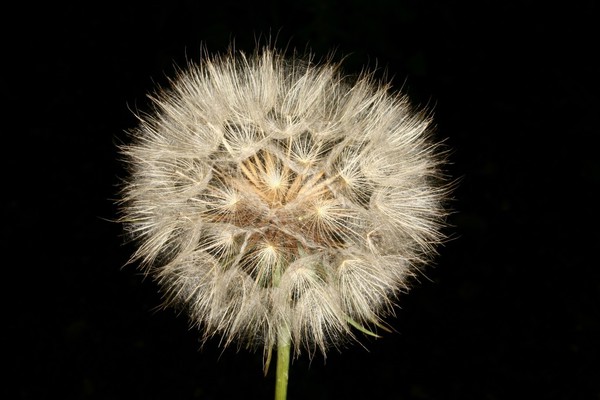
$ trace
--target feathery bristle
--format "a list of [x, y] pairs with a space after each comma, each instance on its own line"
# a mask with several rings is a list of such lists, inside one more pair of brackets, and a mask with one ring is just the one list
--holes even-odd
[[269, 48], [250, 56], [235, 53], [207, 59], [180, 74], [169, 89], [154, 96], [155, 114], [140, 116], [140, 126], [132, 132], [132, 143], [121, 148], [132, 171], [123, 190], [122, 220], [140, 245], [133, 258], [140, 261], [144, 271], [160, 281], [168, 304], [184, 306], [206, 337], [222, 334], [224, 346], [236, 342], [262, 346], [267, 351], [276, 345], [278, 326], [288, 326], [295, 351], [325, 349], [353, 335], [352, 327], [377, 328], [392, 311], [398, 292], [408, 286], [407, 279], [432, 253], [441, 240], [447, 190], [439, 171], [443, 159], [430, 137], [429, 120], [421, 113], [413, 111], [403, 95], [389, 93], [388, 87], [366, 74], [353, 81], [343, 77], [335, 64], [320, 65], [294, 57], [289, 59]]

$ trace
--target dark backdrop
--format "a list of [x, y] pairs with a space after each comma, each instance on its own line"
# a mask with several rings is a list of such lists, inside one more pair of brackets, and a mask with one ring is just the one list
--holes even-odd
[[438, 135], [452, 148], [450, 173], [461, 182], [454, 194], [453, 239], [442, 248], [436, 263], [408, 295], [402, 296], [396, 318], [389, 320], [398, 333], [329, 353], [327, 359], [302, 357], [292, 365], [289, 399], [517, 399], [600, 399], [598, 234], [597, 201], [592, 193], [599, 185], [599, 165], [595, 145], [598, 134], [598, 87], [594, 85], [598, 5], [596, 1], [565, 2], [551, 7], [547, 2], [478, 2], [475, 6], [451, 1], [320, 0], [264, 3], [220, 0], [204, 4], [200, 1], [126, 2], [77, 2], [70, 5], [24, 3], [13, 11], [4, 10], [3, 34], [4, 94], [2, 229], [4, 252], [2, 281], [7, 325], [3, 346], [7, 399], [197, 399], [272, 398], [273, 373], [263, 378], [261, 354], [219, 349], [217, 339], [199, 350], [199, 333], [189, 329], [186, 317], [171, 311], [155, 311], [161, 300], [152, 281], [143, 279], [133, 266], [122, 268], [134, 247], [123, 243], [113, 202], [122, 170], [115, 146], [136, 123], [131, 110], [149, 106], [145, 95], [174, 74], [174, 65], [199, 60], [201, 43], [211, 52], [223, 52], [233, 38], [239, 49], [251, 50], [258, 36], [275, 35], [282, 46], [309, 48], [320, 58], [335, 50], [337, 59], [346, 56], [345, 69], [354, 74], [365, 66], [378, 67], [417, 104], [433, 108]]

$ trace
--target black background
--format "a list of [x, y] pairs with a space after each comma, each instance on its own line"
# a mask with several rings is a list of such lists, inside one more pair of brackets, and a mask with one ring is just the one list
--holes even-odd
[[438, 135], [452, 148], [450, 173], [461, 180], [452, 205], [456, 212], [449, 218], [454, 239], [440, 249], [440, 257], [408, 295], [402, 296], [396, 317], [389, 322], [398, 332], [330, 353], [310, 360], [306, 355], [293, 362], [288, 399], [517, 399], [600, 399], [598, 228], [596, 191], [600, 175], [596, 144], [598, 133], [598, 89], [595, 84], [599, 4], [593, 1], [557, 3], [481, 1], [474, 5], [451, 1], [319, 0], [263, 3], [222, 0], [211, 2], [173, 1], [137, 3], [80, 2], [69, 5], [24, 3], [19, 10], [3, 11], [4, 121], [2, 154], [4, 191], [2, 198], [3, 291], [6, 320], [3, 363], [8, 369], [5, 398], [40, 399], [197, 399], [272, 398], [273, 371], [263, 378], [261, 354], [219, 348], [217, 339], [199, 349], [199, 332], [189, 328], [187, 318], [172, 311], [155, 311], [160, 302], [155, 284], [125, 264], [134, 247], [123, 242], [113, 202], [123, 170], [115, 146], [136, 123], [132, 110], [149, 106], [145, 95], [174, 74], [175, 66], [199, 60], [201, 44], [212, 53], [225, 51], [233, 38], [238, 49], [251, 51], [258, 36], [277, 36], [278, 45], [310, 50], [321, 58], [336, 50], [336, 60], [346, 56], [345, 71], [356, 73], [366, 66], [384, 73], [418, 105], [433, 108]]

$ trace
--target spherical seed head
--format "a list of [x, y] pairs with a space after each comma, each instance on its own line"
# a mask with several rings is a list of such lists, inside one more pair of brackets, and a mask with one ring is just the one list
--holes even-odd
[[428, 259], [443, 236], [440, 231], [445, 213], [442, 203], [448, 190], [439, 172], [442, 159], [437, 145], [430, 141], [428, 117], [413, 111], [404, 95], [388, 93], [387, 86], [364, 74], [353, 81], [342, 76], [337, 65], [312, 63], [310, 59], [288, 58], [268, 47], [250, 56], [231, 53], [222, 57], [211, 57], [179, 74], [169, 90], [154, 96], [155, 112], [140, 117], [140, 126], [132, 132], [132, 143], [122, 148], [131, 172], [123, 189], [122, 221], [140, 244], [132, 259], [139, 260], [145, 272], [161, 282], [167, 304], [183, 305], [207, 338], [220, 333], [225, 345], [234, 342], [261, 346], [268, 351], [277, 341], [277, 333], [283, 325], [289, 330], [296, 351], [322, 349], [353, 336], [352, 326], [377, 328], [391, 311], [398, 292], [407, 287], [409, 276]]

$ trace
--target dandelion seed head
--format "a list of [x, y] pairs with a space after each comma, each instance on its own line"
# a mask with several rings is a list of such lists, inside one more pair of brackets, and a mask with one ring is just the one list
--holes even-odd
[[146, 273], [157, 279], [165, 293], [165, 304], [185, 307], [206, 338], [221, 335], [223, 344], [248, 344], [269, 350], [276, 344], [278, 327], [287, 326], [296, 352], [322, 350], [355, 336], [352, 324], [375, 330], [393, 310], [398, 294], [409, 286], [409, 277], [431, 258], [436, 246], [443, 241], [444, 201], [448, 190], [440, 172], [443, 156], [431, 139], [430, 120], [412, 109], [404, 95], [391, 93], [386, 85], [365, 74], [353, 80], [344, 76], [336, 65], [293, 56], [289, 58], [269, 47], [250, 55], [232, 52], [221, 57], [210, 57], [180, 73], [169, 88], [153, 96], [154, 112], [140, 116], [140, 125], [131, 132], [132, 142], [121, 148], [131, 171], [122, 190], [122, 221], [139, 245], [134, 257]]

